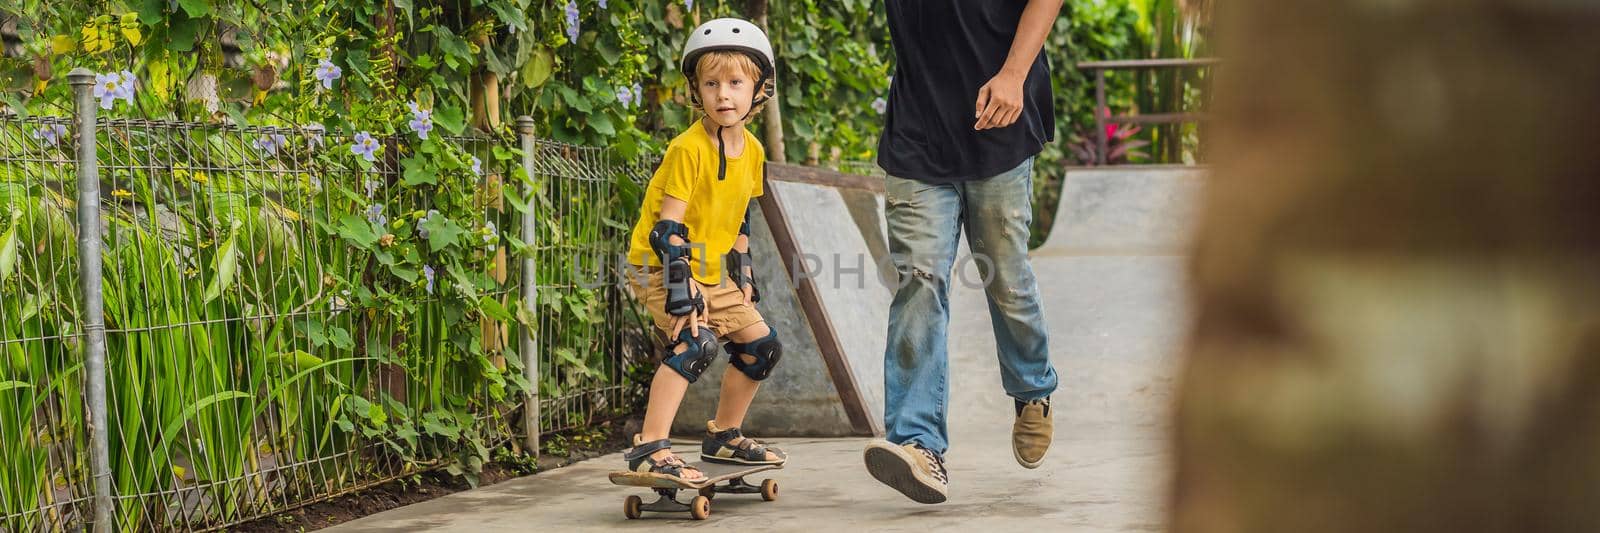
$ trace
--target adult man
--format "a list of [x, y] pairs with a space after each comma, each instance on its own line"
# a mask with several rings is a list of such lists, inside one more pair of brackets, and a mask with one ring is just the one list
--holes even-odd
[[946, 416], [948, 373], [947, 337], [949, 281], [963, 227], [983, 277], [1006, 393], [1014, 399], [1017, 413], [1013, 429], [1013, 452], [1020, 465], [1033, 469], [1041, 463], [1053, 435], [1049, 399], [1056, 386], [1035, 278], [1027, 259], [1031, 212], [1033, 160], [1045, 142], [1053, 141], [1055, 127], [1048, 64], [1039, 52], [1061, 6], [1061, 0], [884, 0], [898, 65], [888, 99], [887, 122], [879, 144], [879, 163], [889, 175], [886, 185], [889, 245], [900, 280], [891, 308], [885, 362], [885, 441], [873, 442], [864, 452], [865, 465], [874, 477], [920, 503], [944, 502], [948, 477], [942, 460], [949, 443]]

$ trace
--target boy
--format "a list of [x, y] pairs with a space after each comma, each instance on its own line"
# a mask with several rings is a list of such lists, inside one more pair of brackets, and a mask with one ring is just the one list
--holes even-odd
[[667, 346], [653, 379], [643, 427], [625, 457], [630, 471], [657, 473], [693, 481], [705, 476], [672, 453], [668, 430], [689, 384], [697, 380], [717, 354], [718, 338], [724, 338], [731, 363], [724, 374], [716, 418], [708, 422], [700, 456], [704, 461], [737, 464], [783, 464], [786, 454], [743, 436], [738, 429], [759, 386], [781, 357], [781, 346], [752, 303], [759, 300], [749, 253], [747, 210], [750, 200], [763, 194], [764, 154], [760, 142], [743, 127], [756, 108], [774, 95], [774, 62], [770, 44], [759, 27], [738, 19], [715, 19], [696, 28], [687, 43], [681, 66], [689, 80], [691, 99], [705, 116], [671, 142], [661, 164], [650, 181], [632, 237], [628, 260], [642, 270], [643, 276], [629, 276], [658, 329], [667, 334]]

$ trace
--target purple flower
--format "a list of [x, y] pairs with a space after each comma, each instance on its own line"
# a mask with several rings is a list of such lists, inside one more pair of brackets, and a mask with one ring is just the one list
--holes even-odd
[[375, 161], [375, 153], [379, 147], [378, 142], [367, 132], [359, 132], [353, 139], [353, 143], [350, 148], [352, 153], [362, 157], [369, 162]]
[[429, 221], [431, 217], [438, 214], [438, 210], [429, 210], [423, 217], [419, 218], [416, 224], [418, 234], [420, 238], [425, 239], [429, 238], [429, 231], [425, 228], [425, 224]]
[[381, 227], [387, 224], [388, 220], [383, 214], [384, 208], [384, 204], [371, 204], [367, 210], [366, 214], [369, 221], [375, 225]]
[[351, 295], [350, 290], [342, 290], [339, 296], [332, 297], [329, 301], [329, 307], [333, 314], [336, 315], [341, 311], [347, 309], [349, 299]]
[[117, 99], [125, 99], [131, 101], [133, 92], [131, 86], [127, 87], [127, 79], [132, 78], [130, 73], [126, 79], [122, 74], [112, 73], [114, 74], [96, 74], [96, 84], [93, 89], [94, 97], [100, 100], [100, 108], [110, 110]]
[[607, 0], [599, 0], [598, 4], [599, 8], [603, 10], [607, 8]]
[[684, 3], [686, 10], [693, 10], [694, 0], [685, 0]]
[[420, 109], [417, 103], [413, 101], [407, 104], [412, 114], [412, 119], [409, 123], [410, 129], [418, 134], [419, 138], [424, 140], [428, 139], [428, 134], [433, 128], [433, 124], [431, 120], [431, 110], [424, 110]]
[[636, 104], [641, 105], [644, 103], [645, 93], [641, 83], [636, 82], [632, 88], [632, 93], [636, 100]]
[[579, 12], [575, 0], [569, 0], [565, 9], [567, 27], [567, 34], [569, 38], [569, 42], [575, 43], [579, 34]]
[[321, 82], [323, 90], [331, 90], [333, 82], [342, 77], [342, 69], [327, 59], [321, 59], [314, 71], [314, 77]]
[[488, 246], [488, 251], [495, 251], [498, 238], [495, 227], [492, 221], [486, 221], [483, 231], [483, 240]]
[[131, 71], [123, 70], [118, 74], [121, 81], [119, 89], [119, 97], [131, 103], [134, 96], [137, 79]]
[[270, 135], [264, 135], [254, 141], [252, 146], [270, 156], [276, 155], [277, 151], [288, 143], [285, 136], [281, 134], [272, 134]]
[[324, 126], [319, 123], [311, 123], [301, 127], [306, 133], [308, 146], [313, 148], [320, 147], [323, 143], [323, 135], [325, 130]]
[[631, 107], [635, 96], [630, 87], [623, 87], [618, 90], [616, 96], [619, 102], [625, 107]]
[[31, 135], [33, 139], [43, 141], [43, 143], [50, 146], [54, 146], [58, 144], [62, 138], [66, 136], [66, 129], [64, 125], [58, 124], [53, 124], [40, 127], [34, 130]]
[[885, 99], [880, 96], [872, 101], [871, 106], [877, 113], [881, 115], [885, 113], [887, 108], [887, 103]]
[[426, 280], [426, 291], [430, 294], [434, 293], [435, 271], [430, 265], [424, 265], [423, 270], [423, 274]]
[[381, 182], [377, 180], [364, 180], [364, 186], [367, 198], [372, 199], [377, 189], [381, 187]]
[[483, 175], [482, 165], [482, 161], [476, 156], [471, 156], [471, 169], [476, 175], [481, 176]]

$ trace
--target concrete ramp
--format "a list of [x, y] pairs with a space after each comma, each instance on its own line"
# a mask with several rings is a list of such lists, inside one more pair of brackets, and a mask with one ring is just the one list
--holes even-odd
[[[882, 406], [882, 357], [890, 296], [881, 267], [892, 277], [882, 219], [881, 182], [802, 167], [772, 164], [766, 192], [752, 214], [752, 252], [764, 297], [757, 307], [784, 343], [784, 360], [763, 385], [742, 426], [746, 433], [763, 437], [800, 436], [868, 436], [881, 434]], [[690, 389], [675, 419], [674, 434], [695, 435], [704, 431], [704, 421], [714, 416], [723, 369], [719, 363]]]

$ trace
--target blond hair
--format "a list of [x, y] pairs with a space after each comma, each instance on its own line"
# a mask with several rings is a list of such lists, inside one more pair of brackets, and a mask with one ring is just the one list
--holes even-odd
[[690, 79], [699, 79], [715, 73], [727, 72], [731, 70], [744, 74], [753, 82], [760, 77], [760, 70], [753, 59], [744, 53], [727, 50], [715, 50], [704, 53], [697, 61], [695, 71]]
[[[698, 91], [697, 80], [710, 75], [732, 71], [742, 73], [754, 84], [760, 77], [760, 69], [750, 56], [741, 52], [726, 50], [714, 50], [705, 53], [697, 59], [695, 71], [689, 78], [691, 83], [690, 91]], [[750, 112], [750, 116], [758, 116], [764, 108], [765, 102], [759, 105], [753, 106]], [[757, 86], [752, 94], [752, 99], [760, 96], [764, 92], [765, 86]], [[773, 84], [775, 80], [767, 79], [764, 84]]]

